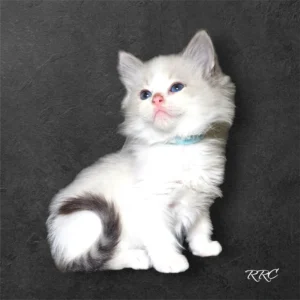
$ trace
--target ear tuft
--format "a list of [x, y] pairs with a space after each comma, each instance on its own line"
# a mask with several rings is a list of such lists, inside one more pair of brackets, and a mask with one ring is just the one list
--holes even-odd
[[217, 60], [216, 55], [212, 41], [210, 37], [205, 30], [201, 30], [196, 33], [187, 46], [184, 50], [182, 54], [183, 57], [193, 60], [197, 66], [202, 68], [206, 76], [210, 74], [217, 65]]
[[129, 88], [135, 83], [134, 79], [138, 72], [139, 72], [143, 65], [142, 61], [137, 58], [133, 55], [124, 51], [119, 51], [118, 56], [119, 58], [118, 69], [120, 76], [120, 78], [124, 85]]

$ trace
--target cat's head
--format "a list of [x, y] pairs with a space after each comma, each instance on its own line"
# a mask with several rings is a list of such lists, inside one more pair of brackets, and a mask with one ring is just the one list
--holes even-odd
[[125, 120], [122, 126], [122, 132], [128, 137], [141, 139], [149, 143], [162, 142], [177, 136], [187, 136], [197, 134], [203, 134], [213, 123], [224, 122], [231, 124], [234, 114], [234, 106], [233, 99], [235, 88], [229, 77], [222, 73], [211, 39], [206, 32], [203, 30], [196, 33], [186, 48], [178, 54], [155, 57], [147, 62], [143, 62], [131, 54], [121, 51], [119, 53], [119, 63], [118, 67], [120, 78], [124, 85], [127, 92], [121, 106], [125, 115]]

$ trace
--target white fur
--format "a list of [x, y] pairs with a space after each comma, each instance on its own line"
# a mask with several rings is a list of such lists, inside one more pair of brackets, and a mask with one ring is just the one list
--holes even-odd
[[52, 252], [57, 254], [59, 254], [66, 264], [67, 263], [79, 257], [84, 253], [91, 249], [92, 247], [97, 241], [101, 237], [102, 227], [101, 220], [95, 213], [88, 211], [83, 211], [79, 212], [76, 212], [70, 215], [64, 216], [58, 216], [54, 221], [52, 225], [52, 230], [50, 238], [53, 244], [52, 248]]
[[[157, 57], [145, 63], [127, 53], [120, 53], [119, 73], [128, 91], [122, 103], [125, 119], [120, 130], [127, 136], [127, 141], [122, 150], [101, 159], [92, 166], [82, 171], [73, 182], [59, 193], [53, 200], [50, 211], [53, 216], [63, 200], [89, 192], [98, 194], [115, 203], [121, 218], [122, 232], [116, 255], [111, 261], [110, 269], [120, 269], [124, 267], [131, 267], [135, 269], [144, 269], [152, 266], [160, 272], [180, 272], [188, 269], [188, 262], [180, 252], [181, 247], [176, 237], [181, 237], [183, 231], [193, 253], [200, 256], [218, 255], [222, 249], [219, 243], [210, 241], [212, 227], [209, 216], [209, 208], [214, 199], [222, 195], [219, 186], [223, 181], [225, 158], [224, 150], [227, 136], [209, 136], [209, 132], [218, 124], [226, 123], [229, 129], [234, 115], [234, 105], [233, 101], [234, 87], [229, 77], [223, 74], [218, 65], [211, 41], [205, 32], [200, 31], [182, 54]], [[91, 213], [80, 212], [77, 216], [58, 217], [49, 228], [52, 251], [54, 258], [59, 251], [66, 261], [85, 253], [97, 239], [101, 237], [101, 223], [99, 218]], [[150, 99], [142, 101], [139, 97], [139, 92], [143, 89], [147, 89], [153, 93], [161, 93], [166, 99], [165, 107], [172, 116], [153, 119], [153, 106]], [[188, 136], [194, 134], [207, 134], [201, 142], [191, 145], [171, 145], [167, 142], [176, 136]], [[170, 94], [169, 89], [172, 83], [180, 81], [187, 86], [178, 93]], [[78, 232], [73, 237], [72, 232]], [[200, 50], [194, 49], [198, 45]]]

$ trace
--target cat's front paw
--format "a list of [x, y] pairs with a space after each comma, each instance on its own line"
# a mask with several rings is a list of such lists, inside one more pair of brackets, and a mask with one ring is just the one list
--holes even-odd
[[219, 242], [215, 241], [204, 241], [206, 242], [190, 243], [190, 248], [193, 255], [204, 257], [212, 256], [216, 256], [220, 254], [222, 250], [222, 247]]
[[151, 266], [151, 262], [149, 257], [146, 252], [146, 251], [139, 249], [134, 249], [129, 252], [130, 254], [128, 258], [129, 260], [129, 267], [133, 268], [131, 269], [141, 270], [145, 270], [150, 268]]
[[175, 253], [164, 256], [160, 257], [160, 258], [153, 261], [153, 266], [158, 272], [165, 273], [177, 273], [186, 271], [189, 267], [189, 264], [185, 256], [181, 254]]

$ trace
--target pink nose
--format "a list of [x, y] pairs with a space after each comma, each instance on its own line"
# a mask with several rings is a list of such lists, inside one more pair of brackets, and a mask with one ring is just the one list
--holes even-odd
[[163, 101], [165, 101], [163, 96], [160, 94], [155, 94], [152, 99], [152, 103], [157, 106], [159, 106], [165, 102]]

